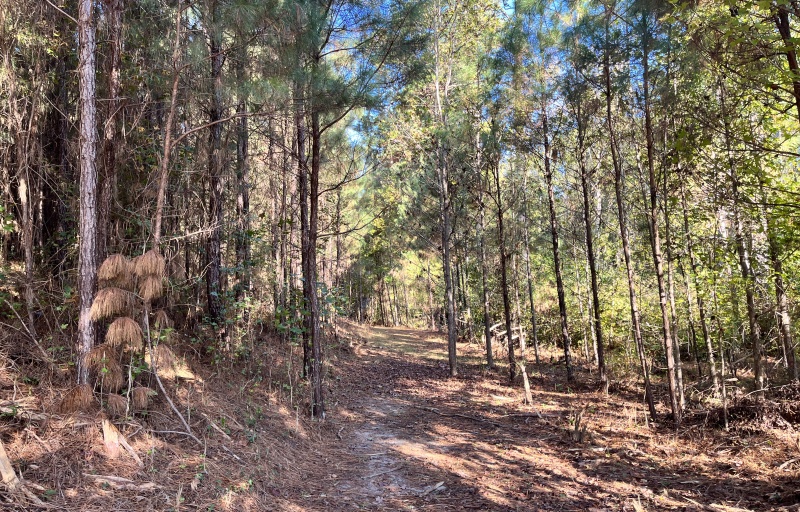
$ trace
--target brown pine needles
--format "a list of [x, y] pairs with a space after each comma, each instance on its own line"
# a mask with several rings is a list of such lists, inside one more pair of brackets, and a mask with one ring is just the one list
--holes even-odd
[[130, 261], [123, 254], [112, 254], [105, 259], [98, 270], [98, 279], [107, 281], [110, 280], [115, 280], [123, 276], [130, 275], [131, 271]]
[[149, 276], [140, 281], [139, 288], [139, 294], [146, 303], [149, 303], [161, 297], [163, 293], [162, 277]]
[[144, 277], [163, 277], [165, 272], [165, 259], [156, 250], [152, 249], [142, 255], [135, 258], [134, 261], [134, 272], [140, 279]]
[[174, 327], [174, 323], [169, 317], [167, 313], [164, 309], [158, 309], [155, 313], [154, 325], [156, 329], [161, 330]]
[[116, 347], [131, 348], [137, 350], [142, 348], [144, 335], [142, 330], [138, 323], [129, 317], [119, 317], [113, 321], [109, 327], [105, 338], [106, 342], [109, 346]]
[[91, 320], [98, 321], [103, 319], [126, 314], [132, 307], [131, 293], [117, 287], [107, 287], [98, 291], [91, 308]]
[[105, 406], [106, 410], [111, 417], [119, 417], [124, 416], [127, 408], [127, 402], [126, 398], [116, 393], [112, 393], [107, 396]]
[[156, 395], [155, 391], [148, 387], [139, 386], [133, 388], [131, 391], [131, 398], [132, 408], [137, 411], [142, 411], [147, 409], [152, 396]]

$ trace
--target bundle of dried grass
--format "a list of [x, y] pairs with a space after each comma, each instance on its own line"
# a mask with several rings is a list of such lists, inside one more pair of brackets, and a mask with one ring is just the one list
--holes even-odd
[[154, 325], [156, 329], [161, 330], [174, 327], [174, 323], [169, 317], [167, 313], [164, 309], [160, 309], [155, 312], [155, 316]]
[[97, 278], [101, 281], [131, 281], [131, 263], [126, 257], [121, 254], [113, 254], [106, 259], [97, 271]]
[[111, 323], [108, 329], [105, 340], [108, 345], [114, 347], [129, 347], [137, 350], [142, 348], [143, 342], [143, 331], [137, 322], [128, 317], [119, 317]]
[[128, 274], [114, 279], [108, 280], [98, 280], [98, 288], [102, 289], [110, 287], [114, 287], [126, 290], [135, 290], [135, 282], [133, 274]]
[[123, 369], [119, 362], [115, 359], [108, 359], [101, 364], [90, 368], [90, 372], [94, 379], [95, 383], [100, 385], [101, 391], [109, 393], [116, 393], [124, 386], [124, 378]]
[[132, 299], [130, 293], [118, 287], [107, 287], [98, 291], [91, 308], [91, 320], [98, 321], [102, 319], [125, 314], [129, 311], [132, 305]]
[[110, 393], [107, 397], [105, 406], [108, 413], [111, 417], [120, 417], [124, 415], [126, 411], [127, 407], [127, 402], [126, 398], [120, 395], [115, 393]]
[[162, 277], [149, 276], [141, 280], [139, 286], [139, 294], [147, 304], [152, 301], [161, 297], [163, 293]]
[[140, 278], [149, 276], [154, 277], [163, 277], [165, 272], [165, 260], [154, 248], [142, 255], [134, 259], [134, 273]]
[[131, 391], [131, 401], [133, 410], [140, 411], [147, 409], [151, 397], [156, 395], [155, 391], [148, 387], [139, 386], [133, 388]]
[[103, 343], [92, 348], [85, 356], [85, 364], [91, 370], [89, 371], [97, 372], [101, 371], [109, 361], [117, 361], [119, 357], [116, 347], [107, 343]]
[[173, 351], [167, 346], [163, 344], [159, 344], [154, 347], [154, 358], [156, 366], [159, 370], [173, 370], [176, 362], [176, 357]]
[[91, 386], [87, 385], [80, 385], [73, 388], [65, 394], [58, 407], [59, 412], [67, 414], [84, 411], [88, 411], [93, 405], [95, 400]]

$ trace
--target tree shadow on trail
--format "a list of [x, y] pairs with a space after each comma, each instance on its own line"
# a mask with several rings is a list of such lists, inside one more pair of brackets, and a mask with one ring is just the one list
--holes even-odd
[[[791, 480], [737, 466], [704, 445], [658, 433], [633, 421], [624, 411], [636, 411], [637, 405], [626, 397], [556, 392], [546, 378], [534, 379], [534, 409], [523, 407], [519, 402], [521, 391], [482, 367], [477, 357], [460, 367], [460, 376], [451, 379], [443, 362], [444, 342], [434, 333], [397, 329], [375, 329], [376, 335], [359, 358], [346, 363], [342, 388], [349, 390], [334, 415], [343, 419], [332, 427], [343, 430], [343, 443], [361, 464], [348, 478], [358, 476], [372, 491], [368, 493], [346, 486], [352, 497], [347, 502], [327, 500], [325, 510], [358, 510], [350, 505], [377, 510], [691, 510], [729, 506], [763, 509], [792, 504], [797, 498]], [[573, 436], [576, 411], [582, 409], [588, 439], [579, 442]], [[381, 453], [378, 464], [364, 456]]]

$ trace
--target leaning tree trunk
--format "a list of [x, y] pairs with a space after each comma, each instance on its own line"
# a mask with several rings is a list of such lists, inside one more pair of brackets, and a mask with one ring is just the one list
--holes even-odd
[[567, 378], [568, 382], [573, 379], [573, 370], [571, 362], [571, 341], [568, 328], [566, 304], [559, 244], [558, 226], [556, 217], [553, 178], [550, 157], [551, 152], [548, 128], [548, 120], [545, 104], [541, 109], [544, 146], [544, 161], [545, 175], [548, 193], [548, 198], [550, 225], [558, 299], [560, 319], [561, 334]]
[[80, 0], [78, 8], [79, 68], [78, 72], [80, 93], [80, 206], [78, 284], [80, 300], [78, 330], [78, 383], [83, 384], [88, 383], [88, 368], [84, 357], [92, 348], [94, 341], [94, 327], [90, 312], [97, 280], [96, 257], [97, 193], [96, 148], [97, 141], [96, 126], [95, 83], [96, 61], [95, 24], [94, 26], [93, 2], [89, 0]]
[[[626, 269], [626, 274], [629, 296], [632, 329], [645, 387], [645, 397], [651, 418], [656, 420], [656, 412], [643, 340], [641, 332], [641, 325], [632, 263], [625, 208], [623, 197], [622, 168], [621, 159], [617, 149], [612, 113], [612, 95], [608, 41], [606, 38], [606, 47], [603, 60], [603, 75], [605, 84], [606, 112], [606, 124], [609, 136], [609, 142], [614, 170], [614, 183], [621, 242]], [[605, 15], [605, 35], [608, 39], [609, 25], [611, 11], [607, 9]]]

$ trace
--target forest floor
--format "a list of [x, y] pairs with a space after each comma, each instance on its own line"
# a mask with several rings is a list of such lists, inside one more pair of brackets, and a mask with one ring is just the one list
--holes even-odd
[[[197, 378], [171, 388], [181, 409], [190, 413], [189, 421], [205, 445], [201, 448], [177, 432], [176, 422], [163, 403], [146, 417], [116, 423], [142, 460], [140, 464], [124, 453], [112, 461], [104, 451], [98, 415], [64, 417], [53, 415], [43, 422], [23, 415], [0, 418], [0, 433], [15, 466], [46, 506], [56, 510], [350, 511], [361, 510], [413, 511], [482, 510], [508, 511], [563, 510], [718, 510], [800, 510], [800, 435], [791, 424], [768, 425], [748, 419], [726, 431], [714, 424], [709, 413], [690, 415], [678, 432], [665, 420], [656, 425], [646, 419], [639, 397], [621, 387], [607, 397], [591, 386], [594, 377], [579, 367], [577, 381], [567, 387], [562, 366], [529, 364], [534, 405], [524, 405], [521, 386], [509, 386], [504, 372], [486, 370], [479, 345], [459, 344], [460, 374], [455, 379], [448, 376], [445, 339], [438, 333], [400, 328], [367, 327], [346, 323], [339, 332], [350, 348], [331, 354], [326, 421], [310, 422], [302, 413], [277, 400], [252, 380], [195, 369]], [[59, 393], [43, 394], [15, 379], [12, 398], [22, 404], [39, 403], [39, 410], [50, 410]], [[0, 491], [0, 510], [35, 510], [27, 499]], [[1, 401], [9, 401], [10, 388], [0, 377]]]

